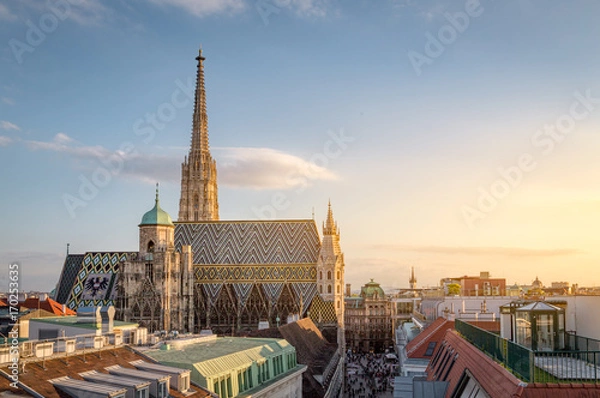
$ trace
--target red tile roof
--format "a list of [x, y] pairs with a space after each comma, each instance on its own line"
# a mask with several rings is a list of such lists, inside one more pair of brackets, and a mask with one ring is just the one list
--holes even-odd
[[76, 315], [76, 312], [66, 307], [63, 312], [63, 305], [49, 298], [43, 301], [40, 301], [39, 298], [32, 297], [18, 303], [21, 306], [30, 309], [42, 309], [47, 311], [57, 316], [62, 315]]
[[[146, 357], [126, 347], [120, 348], [86, 353], [85, 358], [82, 354], [42, 361], [27, 363], [25, 366], [25, 373], [19, 374], [19, 381], [43, 396], [49, 398], [59, 398], [63, 397], [49, 380], [64, 376], [68, 376], [74, 379], [83, 380], [79, 373], [95, 370], [101, 373], [107, 373], [104, 368], [114, 365], [120, 365], [126, 368], [134, 368], [129, 362], [137, 360], [149, 361]], [[179, 398], [188, 397], [211, 397], [208, 392], [196, 386], [191, 386], [196, 392], [191, 395], [185, 395], [173, 389], [169, 390], [170, 396]], [[3, 364], [0, 368], [3, 371], [9, 373], [8, 364]]]
[[500, 333], [501, 330], [500, 325], [500, 321], [489, 321], [485, 320], [483, 321], [479, 320], [477, 321], [471, 320], [467, 320], [469, 321], [465, 321], [465, 322], [484, 330], [491, 332], [498, 333]]
[[541, 398], [551, 397], [566, 398], [583, 398], [600, 397], [600, 385], [582, 384], [549, 384], [533, 383], [527, 384], [519, 379], [474, 346], [462, 338], [454, 331], [446, 331], [442, 344], [438, 346], [427, 369], [428, 380], [445, 381], [449, 383], [446, 393], [447, 398], [454, 394], [460, 380], [467, 370], [490, 397]]
[[447, 331], [444, 338], [444, 344], [439, 345], [427, 369], [428, 380], [448, 381], [447, 396], [451, 396], [464, 373], [467, 368], [474, 378], [491, 397], [520, 397], [523, 389], [521, 381], [481, 351], [462, 338], [454, 331]]
[[548, 397], [567, 398], [596, 398], [600, 397], [600, 389], [596, 386], [589, 384], [544, 384], [537, 383], [533, 384], [530, 384], [526, 387], [521, 396], [523, 398], [544, 398]]
[[406, 348], [407, 356], [410, 358], [423, 358], [425, 359], [433, 357], [431, 355], [425, 356], [430, 343], [433, 342], [437, 343], [436, 346], [437, 348], [443, 339], [445, 334], [448, 329], [454, 330], [454, 322], [441, 317], [437, 319], [422, 331], [412, 340], [407, 344]]

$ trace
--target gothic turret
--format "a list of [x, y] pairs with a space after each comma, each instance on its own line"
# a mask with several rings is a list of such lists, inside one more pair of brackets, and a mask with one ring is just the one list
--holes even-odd
[[344, 283], [344, 260], [339, 241], [340, 237], [339, 230], [333, 216], [331, 204], [329, 202], [327, 218], [323, 225], [323, 240], [317, 263], [317, 285], [318, 291], [324, 301], [333, 301], [337, 314], [343, 313], [344, 295], [343, 289]]
[[216, 163], [210, 154], [208, 136], [208, 119], [206, 107], [206, 98], [204, 82], [204, 58], [201, 48], [198, 55], [197, 76], [190, 151], [182, 164], [181, 193], [178, 221], [206, 221], [219, 219]]

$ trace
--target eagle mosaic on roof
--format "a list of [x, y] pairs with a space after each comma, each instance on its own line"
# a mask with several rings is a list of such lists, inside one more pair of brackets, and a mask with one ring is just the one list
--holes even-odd
[[180, 250], [182, 245], [192, 245], [193, 261], [194, 265], [239, 264], [311, 264], [316, 263], [320, 247], [320, 239], [314, 220], [291, 220], [289, 221], [227, 221], [192, 223], [176, 223], [175, 232], [175, 240], [176, 248]]

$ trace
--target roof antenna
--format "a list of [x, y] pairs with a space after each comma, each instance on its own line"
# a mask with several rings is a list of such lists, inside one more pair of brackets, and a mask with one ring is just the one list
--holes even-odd
[[314, 221], [315, 217], [315, 209], [313, 205], [312, 210], [312, 218]]
[[67, 256], [69, 255], [69, 251], [70, 243], [67, 243], [67, 252], [66, 250]]

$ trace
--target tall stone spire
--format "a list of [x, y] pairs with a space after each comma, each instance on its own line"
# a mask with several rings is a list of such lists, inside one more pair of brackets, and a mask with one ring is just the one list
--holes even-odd
[[204, 58], [200, 48], [198, 57], [196, 89], [192, 128], [191, 143], [189, 154], [182, 164], [181, 194], [178, 221], [207, 221], [219, 219], [218, 206], [218, 196], [216, 163], [210, 154], [208, 134], [208, 121], [204, 77]]
[[327, 218], [323, 225], [323, 239], [316, 266], [317, 270], [317, 286], [318, 292], [324, 302], [332, 302], [336, 314], [338, 325], [338, 347], [345, 347], [344, 326], [344, 268], [345, 270], [344, 256], [340, 246], [340, 239], [339, 230], [333, 216], [331, 203], [329, 200]]
[[410, 288], [412, 289], [416, 289], [417, 284], [417, 280], [414, 273], [414, 267], [411, 267], [411, 275], [409, 280]]
[[326, 235], [334, 235], [339, 234], [338, 227], [337, 229], [337, 224], [334, 219], [330, 201], [329, 200], [328, 207], [328, 211], [327, 218], [323, 225], [323, 234]]

